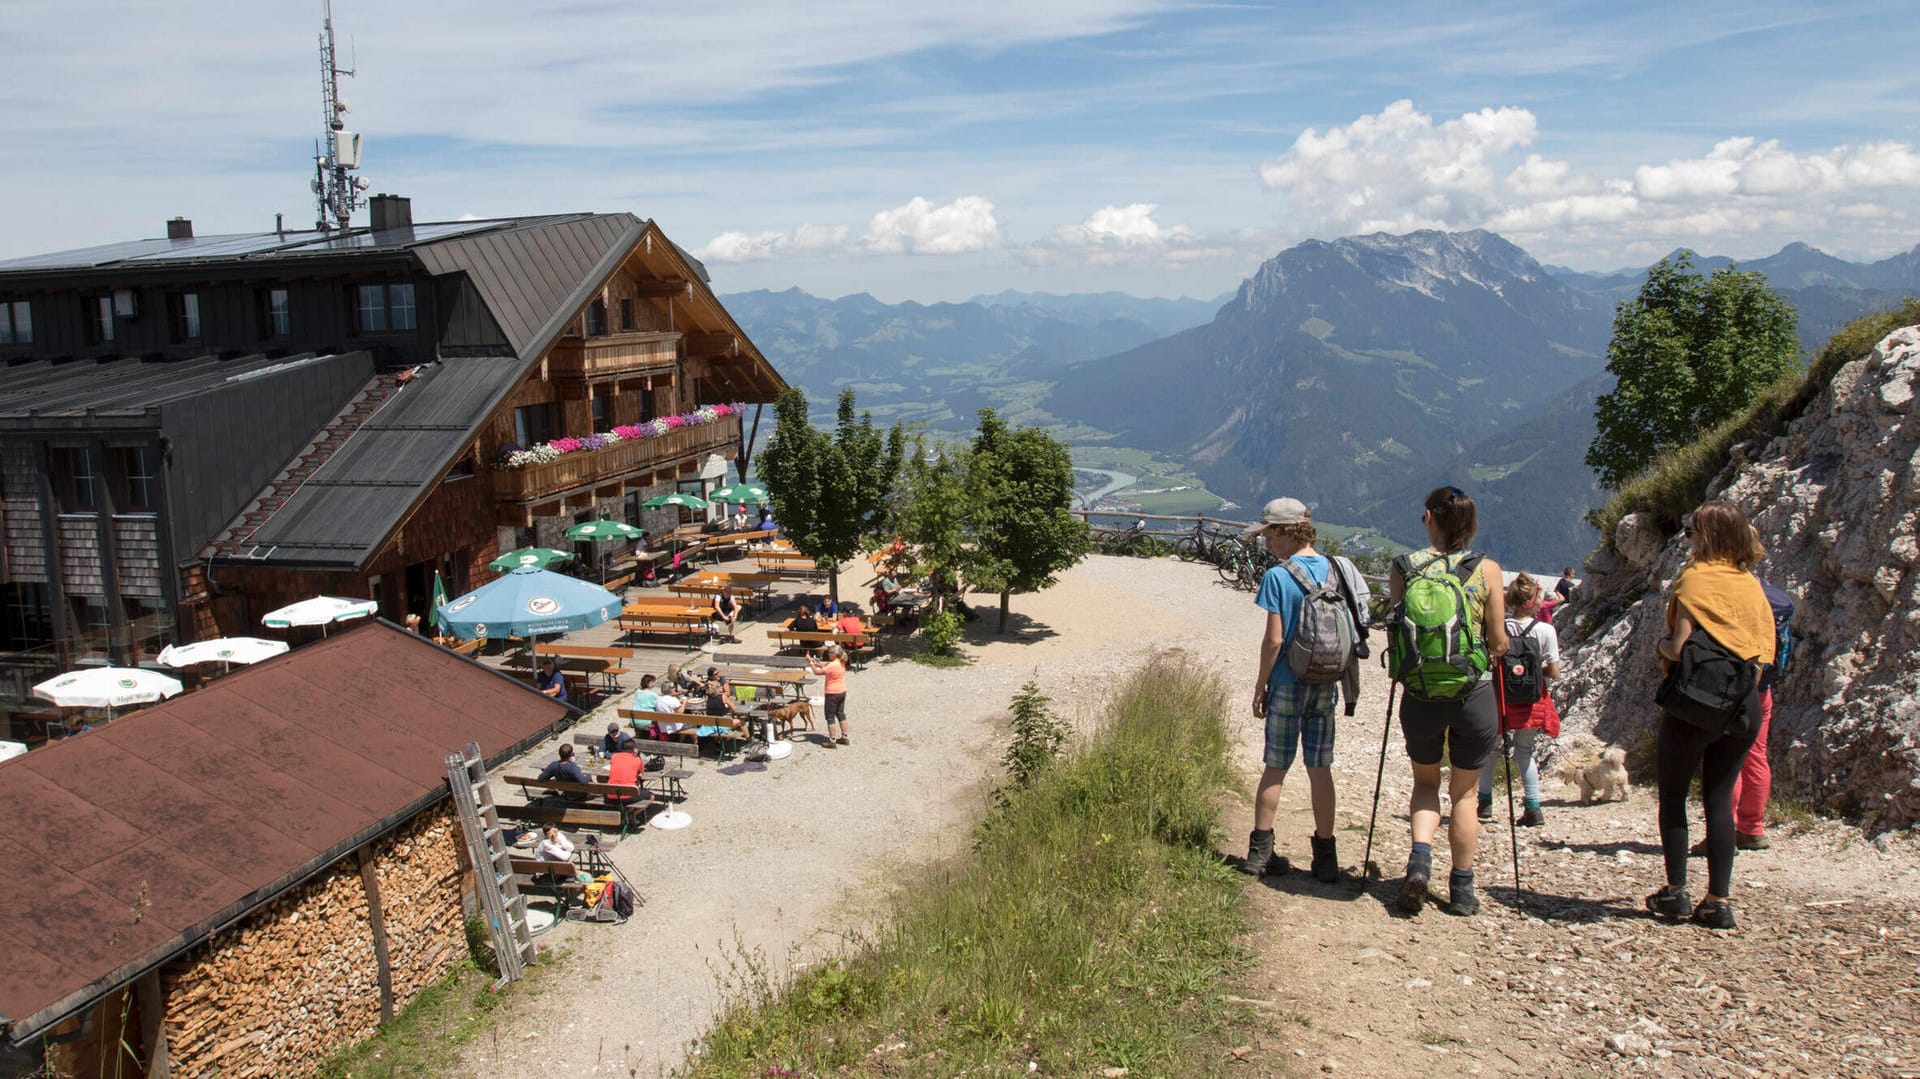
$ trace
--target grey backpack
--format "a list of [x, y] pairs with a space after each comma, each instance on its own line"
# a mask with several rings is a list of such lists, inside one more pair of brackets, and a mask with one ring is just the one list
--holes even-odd
[[1331, 568], [1325, 583], [1317, 583], [1290, 557], [1280, 562], [1305, 595], [1287, 647], [1286, 660], [1296, 682], [1307, 685], [1339, 683], [1353, 660], [1358, 637], [1351, 603], [1339, 587], [1340, 575]]

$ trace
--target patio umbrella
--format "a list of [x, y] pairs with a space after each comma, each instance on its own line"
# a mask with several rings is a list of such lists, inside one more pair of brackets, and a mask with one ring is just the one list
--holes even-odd
[[261, 623], [272, 628], [287, 628], [297, 626], [321, 626], [324, 634], [326, 626], [333, 623], [368, 616], [376, 612], [379, 606], [375, 601], [319, 596], [283, 607], [264, 616]]
[[621, 522], [609, 520], [596, 520], [574, 525], [565, 530], [565, 536], [570, 539], [596, 542], [639, 538], [645, 534], [643, 530]]
[[530, 658], [537, 659], [537, 636], [590, 628], [620, 614], [621, 600], [603, 587], [531, 566], [516, 569], [434, 610], [435, 617], [455, 635], [465, 638], [523, 636], [530, 642]]
[[160, 673], [140, 668], [100, 667], [70, 671], [35, 685], [32, 690], [33, 695], [61, 707], [104, 708], [110, 711], [116, 707], [165, 699], [181, 692], [184, 687], [180, 681]]
[[711, 500], [738, 503], [765, 503], [768, 499], [769, 493], [766, 487], [753, 483], [739, 483], [717, 488], [708, 493]]
[[676, 492], [653, 497], [643, 502], [641, 507], [650, 509], [671, 506], [678, 506], [698, 510], [707, 508], [709, 504], [706, 500], [694, 495], [681, 492]]
[[[528, 547], [510, 551], [497, 557], [489, 563], [489, 568], [502, 573], [523, 567], [545, 568], [554, 562], [576, 558], [572, 552], [548, 548]], [[438, 594], [435, 607], [444, 606], [446, 601], [443, 594]]]
[[434, 576], [430, 607], [430, 623], [435, 626], [439, 633], [444, 634], [445, 630], [437, 613], [438, 608], [445, 605], [448, 600], [446, 589], [441, 573], [436, 569]]
[[283, 642], [250, 637], [220, 638], [183, 645], [169, 645], [158, 654], [157, 660], [164, 665], [177, 668], [212, 662], [250, 664], [287, 652], [290, 646]]

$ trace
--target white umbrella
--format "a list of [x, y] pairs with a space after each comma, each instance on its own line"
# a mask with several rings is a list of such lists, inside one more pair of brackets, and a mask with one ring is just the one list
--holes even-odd
[[112, 708], [164, 699], [180, 693], [183, 688], [181, 681], [157, 672], [139, 668], [102, 667], [70, 671], [35, 685], [32, 691], [35, 696], [61, 707]]
[[271, 628], [286, 628], [294, 626], [319, 626], [324, 627], [332, 623], [368, 616], [376, 612], [379, 606], [376, 601], [319, 596], [283, 607], [264, 616], [261, 623]]
[[284, 642], [249, 637], [220, 638], [183, 645], [169, 645], [160, 652], [156, 658], [163, 665], [179, 668], [205, 663], [250, 664], [287, 652], [290, 646]]

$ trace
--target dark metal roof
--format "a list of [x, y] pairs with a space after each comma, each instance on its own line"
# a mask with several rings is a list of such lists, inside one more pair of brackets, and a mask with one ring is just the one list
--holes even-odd
[[[515, 356], [453, 358], [425, 368], [369, 419], [252, 535], [252, 548], [235, 559], [324, 568], [357, 568], [374, 554], [428, 486], [438, 479], [502, 396], [514, 387], [526, 362]], [[454, 482], [488, 483], [484, 475]]]
[[571, 713], [566, 706], [390, 624], [377, 622], [341, 632], [84, 735], [0, 764], [0, 881], [0, 1016], [16, 1044], [167, 961], [445, 797], [444, 758], [473, 739], [493, 764], [529, 747]]
[[537, 357], [628, 254], [644, 232], [645, 223], [627, 213], [536, 220], [418, 247], [414, 253], [430, 275], [465, 272], [478, 290], [516, 352], [529, 361]]
[[330, 362], [334, 357], [309, 354], [275, 358], [257, 354], [233, 358], [207, 355], [185, 359], [157, 360], [134, 358], [33, 361], [6, 365], [0, 372], [0, 429], [30, 426], [36, 420], [103, 418], [157, 418], [162, 405], [196, 396], [225, 386], [302, 366]]

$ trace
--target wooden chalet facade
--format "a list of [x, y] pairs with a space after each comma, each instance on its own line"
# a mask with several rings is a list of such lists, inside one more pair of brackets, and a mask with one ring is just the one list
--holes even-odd
[[[34, 679], [89, 659], [139, 664], [167, 643], [259, 631], [259, 617], [279, 605], [321, 593], [377, 599], [386, 618], [426, 612], [436, 571], [452, 594], [486, 581], [488, 561], [517, 545], [567, 546], [561, 532], [576, 521], [606, 516], [656, 530], [675, 522], [638, 504], [715, 471], [715, 457], [745, 466], [742, 415], [775, 398], [785, 384], [710, 291], [704, 268], [648, 221], [625, 214], [580, 214], [414, 225], [407, 200], [376, 195], [371, 228], [196, 237], [186, 222], [169, 223], [169, 237], [0, 262], [0, 554], [0, 708], [37, 710], [24, 696]], [[586, 447], [503, 468], [512, 451], [593, 435]]]

